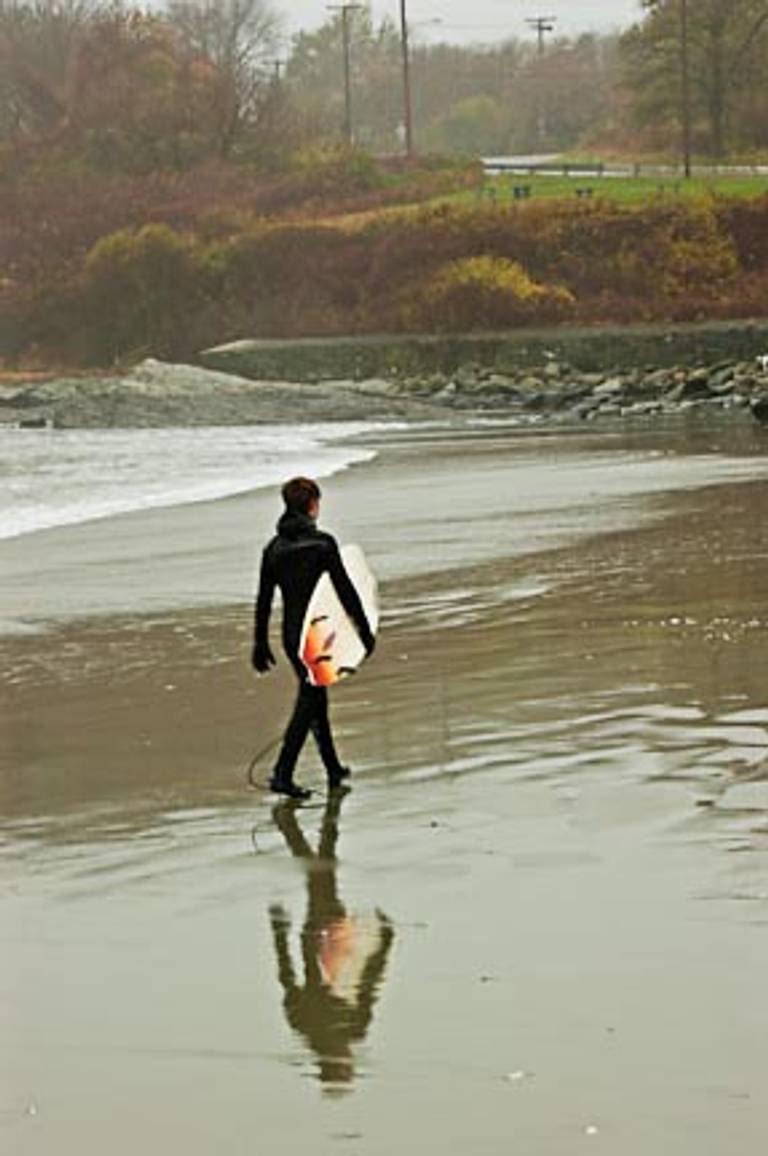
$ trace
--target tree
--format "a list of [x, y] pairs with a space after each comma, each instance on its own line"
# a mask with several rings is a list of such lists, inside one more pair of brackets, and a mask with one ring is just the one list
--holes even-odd
[[[403, 119], [400, 41], [398, 30], [392, 21], [386, 19], [376, 28], [367, 8], [349, 13], [349, 24], [351, 41], [350, 64], [352, 91], [352, 128], [355, 141], [365, 147], [384, 152], [394, 152], [399, 148], [398, 129]], [[318, 135], [333, 138], [340, 137], [345, 116], [342, 54], [342, 20], [340, 14], [335, 14], [324, 25], [310, 33], [300, 33], [295, 37], [285, 76], [298, 107]]]
[[[690, 77], [690, 112], [695, 140], [715, 157], [722, 157], [733, 144], [754, 143], [754, 129], [744, 111], [753, 102], [752, 91], [768, 67], [768, 5], [765, 0], [687, 0], [687, 49]], [[639, 126], [671, 126], [682, 120], [681, 77], [681, 0], [645, 0], [646, 16], [621, 39], [625, 67], [625, 79], [633, 98], [633, 116]]]
[[174, 31], [158, 17], [128, 9], [100, 7], [89, 0], [34, 0], [0, 8], [0, 76], [0, 130], [7, 141], [38, 164], [81, 167], [133, 172], [182, 167], [201, 156], [201, 139], [213, 91], [211, 70], [192, 61], [180, 51]]
[[270, 64], [279, 46], [279, 20], [265, 0], [170, 0], [167, 17], [190, 56], [213, 68], [212, 143], [215, 152], [222, 157], [229, 156], [248, 131], [258, 124], [274, 95]]
[[97, 8], [93, 0], [31, 0], [27, 3], [16, 3], [11, 0], [0, 0], [0, 126], [4, 137], [55, 133], [66, 127], [75, 115], [80, 88], [79, 77], [83, 64], [88, 30]]

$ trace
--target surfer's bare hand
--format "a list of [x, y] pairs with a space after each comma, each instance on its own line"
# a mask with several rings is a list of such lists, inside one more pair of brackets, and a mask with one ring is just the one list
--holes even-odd
[[270, 666], [276, 665], [276, 661], [269, 645], [255, 644], [252, 653], [252, 664], [255, 670], [259, 673], [268, 673]]

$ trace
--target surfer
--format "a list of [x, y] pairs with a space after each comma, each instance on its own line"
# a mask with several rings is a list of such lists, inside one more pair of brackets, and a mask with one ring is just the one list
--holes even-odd
[[323, 573], [328, 572], [344, 609], [355, 626], [368, 656], [374, 651], [375, 639], [359, 597], [345, 570], [336, 539], [317, 527], [321, 494], [318, 484], [310, 478], [294, 477], [281, 487], [285, 510], [277, 524], [277, 533], [263, 550], [255, 609], [255, 626], [252, 663], [257, 672], [266, 673], [276, 662], [269, 645], [269, 622], [275, 586], [280, 588], [283, 604], [283, 647], [299, 679], [298, 694], [269, 783], [272, 791], [300, 800], [308, 798], [311, 792], [295, 783], [293, 777], [296, 763], [308, 733], [312, 731], [332, 789], [339, 788], [351, 772], [339, 761], [330, 727], [327, 688], [310, 684], [306, 669], [299, 656], [301, 636], [305, 614], [315, 586]]

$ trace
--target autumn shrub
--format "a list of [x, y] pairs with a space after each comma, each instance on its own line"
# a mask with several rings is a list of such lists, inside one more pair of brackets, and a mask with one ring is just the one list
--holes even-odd
[[209, 250], [207, 259], [216, 266], [220, 293], [248, 318], [254, 333], [267, 333], [277, 336], [299, 332], [352, 331], [356, 330], [356, 317], [366, 280], [366, 258], [360, 240], [329, 224], [280, 224], [263, 222], [242, 235]]
[[517, 262], [490, 256], [480, 256], [453, 261], [445, 265], [411, 296], [404, 306], [404, 318], [407, 325], [425, 329], [464, 331], [479, 329], [497, 329], [525, 324], [545, 323], [563, 320], [572, 310], [574, 302], [572, 294], [562, 287], [536, 283]]
[[82, 304], [88, 315], [84, 328], [89, 353], [101, 359], [113, 359], [134, 351], [150, 352], [159, 356], [172, 356], [186, 348], [190, 322], [206, 298], [193, 241], [165, 225], [152, 224], [135, 231], [124, 230], [102, 238], [85, 257], [82, 281]]
[[624, 241], [619, 247], [613, 260], [607, 263], [609, 275], [613, 275], [615, 288], [622, 288], [649, 298], [673, 299], [684, 297], [696, 302], [716, 298], [739, 271], [738, 258], [732, 241], [720, 231], [716, 217], [710, 205], [703, 203], [678, 204], [654, 213], [643, 213], [646, 230], [629, 245]]
[[721, 228], [731, 238], [741, 265], [748, 271], [768, 269], [768, 192], [761, 197], [752, 199], [721, 199], [715, 202], [714, 210]]
[[[308, 169], [257, 182], [232, 169], [212, 167], [196, 173], [142, 180], [123, 178], [95, 185], [73, 181], [60, 190], [0, 185], [0, 266], [9, 275], [0, 324], [0, 351], [29, 349], [102, 362], [138, 352], [187, 357], [206, 345], [243, 336], [282, 337], [508, 327], [529, 324], [626, 322], [752, 316], [768, 313], [768, 197], [750, 201], [670, 199], [637, 206], [600, 201], [544, 200], [518, 204], [436, 203], [383, 208], [342, 216], [315, 215], [315, 203], [276, 217], [261, 210], [287, 181], [303, 197], [318, 174]], [[404, 165], [390, 173], [399, 181], [433, 179]], [[392, 191], [384, 185], [359, 195], [378, 199]]]
[[629, 207], [598, 201], [588, 204], [544, 201], [521, 206], [436, 206], [396, 219], [382, 218], [368, 227], [372, 272], [379, 282], [410, 278], [414, 273], [427, 278], [445, 263], [482, 255], [517, 262], [535, 279], [565, 285], [581, 302], [610, 296], [642, 301], [649, 308], [683, 297], [703, 303], [715, 297], [739, 272], [738, 254], [727, 232], [721, 227], [711, 205], [705, 202]]

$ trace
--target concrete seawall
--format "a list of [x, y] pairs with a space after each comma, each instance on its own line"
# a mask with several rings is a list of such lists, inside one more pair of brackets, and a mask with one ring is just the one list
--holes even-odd
[[203, 351], [198, 358], [203, 366], [259, 380], [281, 380], [305, 382], [328, 380], [408, 377], [437, 372], [451, 374], [463, 366], [478, 365], [503, 373], [545, 363], [550, 357], [584, 371], [604, 371], [641, 366], [665, 367], [681, 364], [711, 364], [730, 359], [749, 359], [768, 352], [768, 318], [753, 321], [674, 325], [643, 325], [589, 328], [534, 329], [471, 335], [393, 335], [283, 340], [242, 340]]

